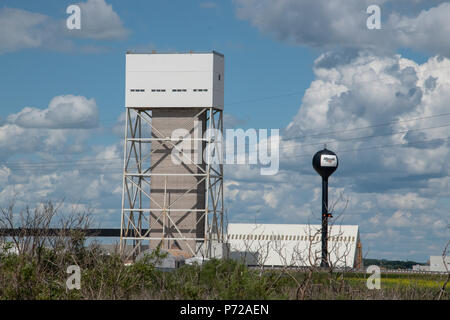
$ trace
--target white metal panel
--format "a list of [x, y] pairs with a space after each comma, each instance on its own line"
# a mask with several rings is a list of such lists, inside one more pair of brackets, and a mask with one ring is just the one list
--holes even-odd
[[208, 53], [162, 54], [126, 54], [126, 107], [149, 108], [186, 108], [215, 107], [223, 110], [224, 70], [224, 59], [222, 55], [214, 52]]
[[213, 65], [214, 63], [213, 84], [213, 104], [216, 106], [222, 106], [223, 109], [224, 101], [224, 83], [225, 79], [224, 70], [224, 57], [219, 55], [214, 55], [213, 59], [214, 59]]
[[446, 256], [445, 259], [441, 256], [430, 256], [430, 271], [437, 272], [450, 272], [450, 257]]
[[[253, 265], [280, 266], [302, 266], [319, 265], [321, 257], [321, 225], [281, 224], [261, 224], [229, 223], [228, 228], [227, 238], [230, 245], [231, 258], [244, 258], [247, 264]], [[356, 245], [359, 239], [358, 226], [344, 225], [330, 226], [328, 248], [330, 259], [331, 264], [337, 267], [353, 267], [355, 261], [356, 249]]]
[[177, 73], [180, 72], [203, 71], [213, 71], [213, 60], [214, 52], [210, 53], [147, 53], [141, 54], [131, 53], [127, 54], [127, 71], [134, 72], [150, 71], [151, 72], [173, 72]]

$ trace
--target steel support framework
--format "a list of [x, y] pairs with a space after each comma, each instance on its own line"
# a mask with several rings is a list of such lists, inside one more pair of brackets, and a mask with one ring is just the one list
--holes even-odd
[[[152, 109], [126, 107], [122, 200], [120, 242], [120, 250], [124, 253], [124, 248], [128, 246], [128, 242], [132, 242], [132, 249], [129, 258], [134, 258], [146, 247], [150, 247], [151, 242], [158, 243], [164, 249], [170, 249], [170, 243], [182, 242], [190, 255], [210, 257], [212, 241], [223, 242], [224, 215], [223, 181], [223, 147], [222, 139], [223, 135], [223, 117], [222, 110], [214, 107], [204, 108], [198, 108], [198, 114], [187, 121], [195, 121], [200, 116], [204, 116], [206, 120], [206, 127], [212, 134], [194, 138], [190, 137], [176, 140], [152, 126]], [[198, 169], [197, 173], [154, 172], [150, 160], [153, 153], [151, 143], [159, 143], [171, 150], [176, 149], [184, 163], [194, 165]], [[152, 179], [174, 177], [179, 176], [191, 176], [197, 179], [197, 184], [173, 200], [168, 201], [164, 190], [164, 201], [157, 201], [152, 194], [151, 185]], [[173, 205], [204, 182], [205, 186], [204, 206], [200, 208], [173, 208]], [[188, 235], [194, 230], [185, 231], [179, 228], [177, 220], [172, 217], [177, 212], [184, 212], [197, 216], [195, 227], [202, 232], [193, 237]], [[185, 154], [180, 147], [181, 140], [188, 141], [200, 140], [202, 147], [200, 156], [201, 164], [195, 163], [190, 154]], [[151, 231], [158, 225], [162, 232], [156, 236]], [[203, 154], [203, 148], [210, 151]]]

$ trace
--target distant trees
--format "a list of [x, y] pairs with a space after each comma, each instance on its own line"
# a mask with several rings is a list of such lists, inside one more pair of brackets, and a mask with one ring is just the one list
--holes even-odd
[[412, 269], [413, 264], [414, 265], [425, 265], [425, 263], [420, 263], [413, 261], [401, 261], [395, 260], [375, 259], [363, 259], [365, 267], [366, 266], [371, 265], [375, 265], [388, 269]]

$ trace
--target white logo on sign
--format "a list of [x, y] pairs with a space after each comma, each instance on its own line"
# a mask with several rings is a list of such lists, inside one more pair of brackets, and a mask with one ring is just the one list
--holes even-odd
[[321, 155], [321, 163], [320, 163], [322, 167], [336, 167], [337, 165], [337, 157], [334, 155]]

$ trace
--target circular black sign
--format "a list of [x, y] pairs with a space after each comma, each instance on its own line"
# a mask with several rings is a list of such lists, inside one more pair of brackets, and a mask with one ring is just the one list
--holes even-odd
[[317, 152], [314, 156], [312, 162], [313, 166], [316, 171], [322, 178], [327, 179], [331, 174], [335, 172], [338, 167], [338, 160], [337, 155], [333, 152], [325, 148], [325, 149]]

